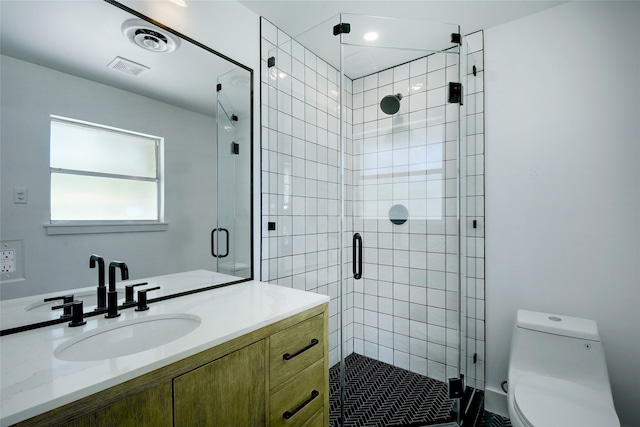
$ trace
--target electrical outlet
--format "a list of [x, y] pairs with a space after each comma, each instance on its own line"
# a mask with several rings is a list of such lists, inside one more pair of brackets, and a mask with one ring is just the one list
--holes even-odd
[[1, 254], [0, 265], [0, 271], [3, 273], [8, 273], [15, 272], [15, 250], [11, 249], [6, 250], [2, 250]]
[[12, 241], [4, 241], [0, 242], [0, 283], [6, 283], [24, 280], [24, 257], [23, 240], [14, 240]]

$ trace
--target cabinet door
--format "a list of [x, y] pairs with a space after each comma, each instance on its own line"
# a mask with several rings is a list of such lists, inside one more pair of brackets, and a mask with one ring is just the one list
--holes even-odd
[[172, 410], [171, 406], [172, 394], [171, 382], [167, 382], [158, 386], [153, 387], [130, 396], [104, 408], [65, 424], [65, 427], [127, 426], [136, 427], [172, 427]]
[[221, 358], [174, 379], [174, 418], [176, 427], [187, 426], [237, 426], [241, 427], [265, 425], [265, 366], [264, 341], [260, 341]]

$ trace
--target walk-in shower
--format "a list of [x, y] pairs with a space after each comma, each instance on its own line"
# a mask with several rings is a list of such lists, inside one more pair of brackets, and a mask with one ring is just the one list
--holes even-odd
[[[472, 406], [474, 392], [481, 388], [482, 344], [478, 345], [477, 300], [469, 316], [469, 286], [476, 292], [479, 282], [468, 278], [469, 238], [483, 222], [468, 212], [469, 123], [475, 99], [473, 57], [468, 54], [459, 26], [341, 14], [293, 38], [262, 18], [262, 223], [278, 222], [276, 232], [262, 234], [261, 278], [265, 281], [330, 295], [329, 345], [331, 388], [330, 425], [417, 425], [459, 422]], [[448, 91], [459, 84], [467, 88], [457, 100]], [[473, 214], [481, 200], [473, 192]], [[375, 40], [365, 34], [378, 33]]]

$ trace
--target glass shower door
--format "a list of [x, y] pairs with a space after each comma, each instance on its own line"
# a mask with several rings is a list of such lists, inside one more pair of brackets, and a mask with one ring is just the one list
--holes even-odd
[[218, 137], [217, 162], [217, 225], [211, 232], [211, 255], [217, 259], [217, 272], [244, 278], [251, 278], [251, 227], [246, 226], [251, 220], [251, 174], [250, 111], [246, 107], [250, 100], [245, 94], [250, 83], [247, 71], [238, 67], [219, 77], [217, 88], [217, 133]]

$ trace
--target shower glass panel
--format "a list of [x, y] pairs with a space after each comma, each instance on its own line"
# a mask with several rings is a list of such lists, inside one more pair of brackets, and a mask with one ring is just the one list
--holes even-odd
[[460, 243], [460, 271], [461, 347], [460, 368], [470, 394], [466, 400], [473, 401], [475, 393], [483, 388], [484, 332], [484, 288], [483, 284], [484, 272], [484, 265], [481, 260], [484, 255], [484, 242], [480, 218], [484, 218], [483, 185], [482, 176], [484, 172], [482, 151], [477, 148], [480, 143], [475, 136], [483, 132], [482, 113], [483, 113], [482, 78], [477, 78], [478, 66], [475, 56], [471, 53], [465, 37], [463, 37], [460, 56], [462, 79], [464, 91], [459, 124], [460, 133], [459, 158], [460, 167], [459, 178]]
[[219, 77], [217, 88], [217, 209], [218, 215], [216, 227], [211, 232], [211, 251], [217, 262], [217, 272], [244, 278], [251, 278], [251, 269], [250, 254], [252, 253], [250, 227], [245, 227], [251, 216], [250, 198], [251, 190], [250, 174], [246, 173], [251, 169], [250, 128], [250, 112], [248, 106], [248, 98], [240, 93], [249, 87], [249, 77], [244, 69], [237, 68]]
[[471, 369], [476, 348], [466, 350], [468, 329], [476, 327], [465, 319], [468, 300], [462, 311], [462, 267], [461, 246], [467, 246], [460, 228], [469, 224], [461, 215], [466, 160], [460, 158], [466, 135], [465, 91], [457, 92], [449, 83], [466, 83], [467, 60], [463, 46], [451, 36], [460, 33], [459, 26], [346, 14], [334, 17], [293, 38], [263, 19], [262, 24], [262, 167], [263, 199], [262, 280], [329, 295], [330, 426], [365, 425], [369, 426], [459, 424], [468, 406], [465, 399], [449, 399], [449, 379], [459, 379], [466, 369]]

